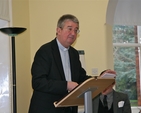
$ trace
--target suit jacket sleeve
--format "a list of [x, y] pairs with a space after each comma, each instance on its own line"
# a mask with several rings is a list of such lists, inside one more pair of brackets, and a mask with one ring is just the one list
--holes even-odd
[[[63, 77], [63, 69], [61, 65], [61, 63], [56, 64], [56, 61], [60, 62], [60, 57], [58, 56], [55, 57], [59, 57], [55, 60], [52, 50], [51, 45], [51, 43], [48, 43], [39, 48], [39, 49], [36, 53], [34, 59], [31, 70], [32, 76], [32, 86], [34, 90], [40, 92], [44, 93], [59, 94], [63, 94], [67, 92], [67, 83]], [[54, 54], [56, 51], [55, 49]], [[56, 66], [59, 65], [61, 66]]]

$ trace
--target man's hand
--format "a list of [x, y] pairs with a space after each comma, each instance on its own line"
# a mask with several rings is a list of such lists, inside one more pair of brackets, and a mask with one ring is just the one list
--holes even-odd
[[106, 78], [110, 78], [108, 77], [113, 78], [111, 77], [115, 78], [116, 76], [116, 72], [113, 70], [107, 69], [109, 70], [105, 70], [102, 72], [101, 73], [99, 77], [100, 78], [104, 78], [102, 77]]
[[78, 87], [78, 83], [70, 81], [68, 81], [67, 84], [67, 90], [69, 91], [73, 90], [77, 85]]
[[113, 70], [107, 69], [109, 70], [107, 70], [103, 73], [108, 73], [115, 74], [117, 73]]

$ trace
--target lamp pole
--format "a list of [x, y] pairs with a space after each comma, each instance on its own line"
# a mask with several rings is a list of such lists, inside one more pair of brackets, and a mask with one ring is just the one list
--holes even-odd
[[16, 63], [15, 48], [15, 36], [25, 31], [26, 29], [27, 28], [17, 27], [8, 27], [4, 28], [0, 28], [0, 31], [10, 36], [11, 36], [11, 42], [12, 46], [11, 44], [12, 48], [12, 72], [13, 86], [13, 113], [17, 113], [17, 106], [16, 91]]

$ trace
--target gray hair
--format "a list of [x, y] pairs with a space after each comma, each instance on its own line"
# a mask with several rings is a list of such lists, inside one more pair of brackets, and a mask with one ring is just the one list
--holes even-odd
[[79, 21], [74, 15], [68, 14], [64, 14], [66, 15], [61, 16], [58, 21], [57, 26], [58, 27], [63, 28], [64, 26], [65, 21], [69, 21], [67, 20], [72, 21], [73, 21], [73, 22], [78, 24], [79, 27]]

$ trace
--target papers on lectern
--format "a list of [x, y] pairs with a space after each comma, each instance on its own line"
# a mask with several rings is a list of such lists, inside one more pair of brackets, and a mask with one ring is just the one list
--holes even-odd
[[116, 78], [116, 74], [108, 73], [104, 73], [99, 77], [102, 78]]

